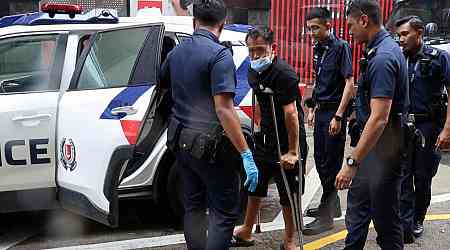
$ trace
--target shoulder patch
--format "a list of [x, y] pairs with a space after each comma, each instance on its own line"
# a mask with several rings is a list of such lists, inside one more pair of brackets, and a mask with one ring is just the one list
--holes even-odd
[[424, 54], [434, 57], [437, 57], [439, 54], [439, 50], [438, 50], [434, 48], [430, 48], [426, 50], [425, 49]]
[[438, 54], [438, 50], [434, 49], [431, 51], [431, 55], [433, 56], [437, 56]]

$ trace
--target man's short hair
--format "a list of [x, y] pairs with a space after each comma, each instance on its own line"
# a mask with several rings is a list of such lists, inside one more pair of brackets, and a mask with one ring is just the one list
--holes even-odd
[[210, 26], [215, 26], [223, 22], [226, 18], [227, 12], [225, 4], [223, 0], [195, 0], [193, 6], [193, 15], [195, 19], [199, 20], [202, 24]]
[[309, 12], [306, 17], [306, 20], [309, 21], [316, 18], [320, 19], [321, 21], [326, 22], [331, 20], [331, 13], [327, 8], [323, 7], [313, 7]]
[[259, 28], [254, 28], [249, 30], [245, 40], [248, 41], [249, 38], [255, 40], [260, 37], [268, 44], [272, 44], [274, 41], [274, 34], [272, 30], [268, 27], [257, 27]]
[[424, 30], [425, 28], [425, 23], [417, 16], [409, 15], [411, 16], [406, 16], [398, 19], [395, 23], [395, 27], [397, 28], [407, 23], [409, 23], [412, 28], [417, 31], [420, 30]]
[[358, 17], [364, 14], [368, 16], [369, 19], [373, 24], [377, 25], [381, 25], [382, 21], [381, 13], [381, 9], [378, 1], [376, 0], [351, 0], [348, 4], [346, 14], [351, 16]]

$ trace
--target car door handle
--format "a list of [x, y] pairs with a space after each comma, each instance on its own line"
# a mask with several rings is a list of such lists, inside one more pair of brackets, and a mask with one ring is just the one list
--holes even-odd
[[50, 120], [52, 116], [51, 114], [37, 114], [39, 115], [25, 116], [14, 117], [12, 120], [16, 122], [26, 121], [41, 120]]
[[127, 115], [133, 115], [137, 113], [138, 111], [138, 109], [137, 109], [132, 106], [124, 106], [122, 107], [118, 107], [111, 110], [111, 114], [116, 116], [124, 114]]

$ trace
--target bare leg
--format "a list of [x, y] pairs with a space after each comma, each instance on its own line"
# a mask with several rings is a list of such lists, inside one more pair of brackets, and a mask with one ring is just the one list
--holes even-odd
[[257, 213], [261, 203], [261, 198], [259, 197], [250, 197], [249, 195], [247, 205], [246, 214], [244, 222], [244, 223], [245, 224], [234, 230], [234, 235], [238, 236], [242, 239], [247, 240], [251, 240], [251, 237], [253, 226], [256, 222]]
[[296, 232], [295, 222], [293, 220], [293, 216], [291, 207], [287, 206], [283, 206], [282, 209], [283, 216], [285, 224], [284, 246], [285, 250], [293, 250], [297, 249], [296, 244], [295, 232]]

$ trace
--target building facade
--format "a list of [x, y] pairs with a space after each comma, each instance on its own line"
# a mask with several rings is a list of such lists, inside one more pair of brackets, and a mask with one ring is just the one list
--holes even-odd
[[0, 0], [0, 16], [19, 14], [28, 12], [33, 11], [37, 11], [39, 7], [39, 0]]

